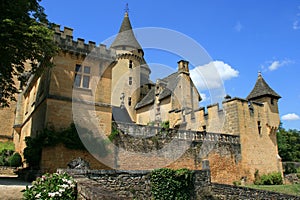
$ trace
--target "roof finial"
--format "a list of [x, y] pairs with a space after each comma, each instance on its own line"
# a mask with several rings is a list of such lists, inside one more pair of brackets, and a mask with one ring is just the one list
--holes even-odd
[[129, 9], [128, 3], [127, 2], [125, 7], [124, 11], [125, 9], [125, 14], [128, 15]]
[[262, 75], [261, 71], [258, 71], [258, 77], [261, 77]]

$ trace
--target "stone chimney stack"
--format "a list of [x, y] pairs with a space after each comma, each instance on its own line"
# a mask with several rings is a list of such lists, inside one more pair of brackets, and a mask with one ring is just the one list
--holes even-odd
[[178, 60], [178, 72], [181, 73], [189, 74], [189, 62], [184, 60], [180, 60], [179, 62]]

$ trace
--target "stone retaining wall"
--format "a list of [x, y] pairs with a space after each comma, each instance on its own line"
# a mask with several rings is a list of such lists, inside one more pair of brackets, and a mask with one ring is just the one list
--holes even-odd
[[[65, 172], [71, 175], [75, 178], [77, 182], [79, 195], [81, 199], [124, 199], [152, 199], [151, 191], [150, 178], [150, 171], [128, 171], [106, 170], [83, 170], [59, 169], [58, 172], [61, 173]], [[202, 171], [194, 171], [195, 177], [194, 181], [195, 185], [195, 195], [198, 197], [195, 199], [200, 199], [204, 192], [203, 191], [209, 189], [210, 183], [210, 174], [209, 170], [204, 170]]]

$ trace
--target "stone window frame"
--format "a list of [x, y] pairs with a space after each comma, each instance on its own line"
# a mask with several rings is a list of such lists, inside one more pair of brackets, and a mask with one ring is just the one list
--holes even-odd
[[75, 68], [74, 85], [77, 88], [81, 88], [88, 89], [90, 88], [91, 72], [91, 67], [89, 66], [83, 66], [79, 64], [76, 64]]

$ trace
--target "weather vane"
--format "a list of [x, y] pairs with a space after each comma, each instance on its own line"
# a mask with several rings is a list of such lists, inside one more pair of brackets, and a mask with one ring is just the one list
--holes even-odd
[[127, 14], [129, 11], [129, 7], [127, 2], [125, 8], [126, 9], [124, 9]]

